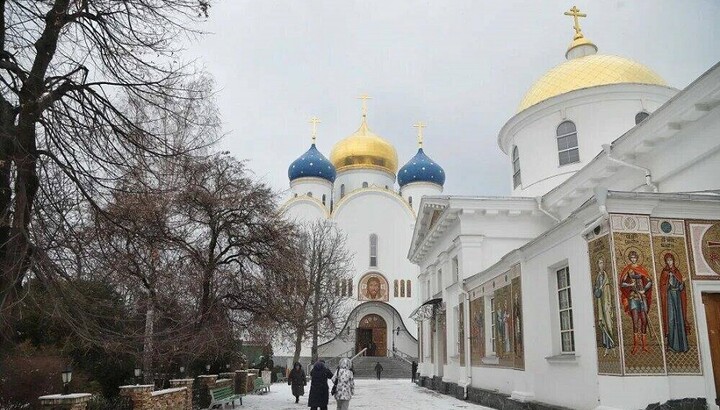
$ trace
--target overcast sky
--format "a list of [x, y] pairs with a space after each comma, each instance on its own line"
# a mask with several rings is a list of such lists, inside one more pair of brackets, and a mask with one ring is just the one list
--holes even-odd
[[[214, 78], [218, 89], [217, 99], [227, 135], [220, 147], [247, 161], [254, 173], [279, 191], [288, 188], [287, 167], [310, 146], [310, 116], [319, 116], [318, 147], [328, 158], [333, 145], [356, 130], [360, 122], [360, 101], [355, 98], [363, 93], [370, 95], [368, 119], [371, 129], [395, 145], [401, 166], [417, 151], [414, 123], [419, 120], [426, 122], [425, 151], [446, 170], [445, 193], [469, 195], [508, 195], [511, 187], [510, 162], [497, 146], [497, 132], [510, 117], [531, 85], [549, 69], [564, 61], [564, 54], [573, 36], [572, 18], [563, 15], [574, 3], [565, 1], [531, 1], [447, 0], [421, 1], [387, 0], [341, 1], [216, 0], [202, 29], [209, 33], [189, 46], [187, 58], [196, 58]], [[589, 16], [581, 21], [583, 32], [604, 53], [631, 58], [652, 68], [672, 86], [681, 89], [720, 60], [720, 0], [662, 1], [658, 0], [590, 1], [575, 4]]]

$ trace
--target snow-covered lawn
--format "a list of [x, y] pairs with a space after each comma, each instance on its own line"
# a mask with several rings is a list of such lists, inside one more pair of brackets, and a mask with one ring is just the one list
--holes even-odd
[[[419, 387], [407, 379], [367, 380], [355, 380], [355, 394], [350, 403], [350, 409], [432, 410], [469, 409], [473, 410], [490, 409]], [[306, 386], [306, 394], [300, 398], [300, 403], [295, 404], [290, 388], [287, 384], [276, 383], [271, 386], [271, 392], [261, 395], [248, 395], [243, 398], [243, 406], [238, 408], [257, 410], [291, 410], [308, 409], [307, 405], [309, 386]], [[334, 410], [336, 405], [334, 400], [331, 396], [328, 409]]]

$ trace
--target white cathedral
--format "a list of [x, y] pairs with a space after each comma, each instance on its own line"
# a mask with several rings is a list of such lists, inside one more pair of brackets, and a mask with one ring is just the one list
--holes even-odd
[[512, 164], [511, 197], [441, 196], [445, 172], [421, 150], [398, 172], [395, 148], [369, 130], [365, 114], [357, 132], [336, 144], [328, 160], [313, 147], [289, 167], [292, 195], [283, 208], [291, 217], [332, 219], [348, 235], [357, 274], [345, 289], [357, 303], [344, 331], [355, 338], [338, 337], [323, 345], [322, 357], [337, 356], [363, 347], [370, 340], [377, 340], [377, 356], [393, 349], [419, 360], [420, 385], [494, 408], [638, 409], [643, 408], [719, 408], [720, 398], [720, 64], [716, 64], [682, 91], [669, 86], [653, 70], [625, 57], [602, 54], [580, 29], [577, 7], [564, 14], [575, 18], [575, 34], [562, 62], [539, 78], [498, 133], [498, 145]]

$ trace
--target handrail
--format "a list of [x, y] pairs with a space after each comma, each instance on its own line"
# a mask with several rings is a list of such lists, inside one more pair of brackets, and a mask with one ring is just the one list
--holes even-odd
[[395, 349], [395, 351], [390, 350], [388, 351], [394, 355], [392, 356], [394, 356], [403, 360], [412, 365], [412, 361], [408, 360], [408, 358], [413, 358], [414, 360], [414, 357], [409, 355], [409, 354], [403, 352], [398, 349]]
[[356, 358], [362, 354], [368, 349], [366, 348], [364, 348], [354, 356], [350, 358], [351, 362]]
[[[333, 364], [337, 361], [337, 365], [339, 365], [339, 359], [348, 357], [349, 353], [355, 350], [352, 348], [334, 357], [327, 360], [326, 364], [328, 368], [334, 367], [330, 365]], [[352, 360], [364, 352], [367, 348], [364, 348], [356, 355], [349, 359]]]

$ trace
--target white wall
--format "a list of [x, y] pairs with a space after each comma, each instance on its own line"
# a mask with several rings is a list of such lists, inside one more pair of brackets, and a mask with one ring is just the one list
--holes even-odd
[[412, 202], [411, 207], [416, 213], [422, 197], [428, 195], [438, 195], [442, 193], [443, 187], [437, 184], [425, 182], [413, 182], [402, 187], [400, 191], [401, 196], [410, 204], [410, 198], [412, 198]]
[[353, 169], [339, 172], [338, 173], [334, 185], [335, 204], [341, 200], [341, 186], [345, 185], [345, 196], [353, 191], [362, 188], [364, 182], [368, 182], [368, 187], [383, 188], [395, 191], [395, 176], [387, 172], [374, 169]]
[[321, 178], [309, 177], [299, 178], [290, 182], [292, 197], [309, 196], [318, 200], [322, 205], [323, 195], [325, 195], [325, 202], [324, 206], [328, 212], [330, 212], [332, 199], [332, 183], [329, 181]]

